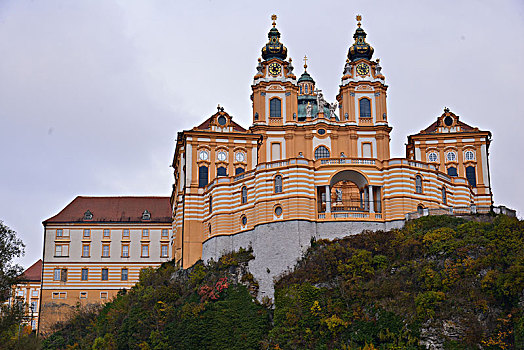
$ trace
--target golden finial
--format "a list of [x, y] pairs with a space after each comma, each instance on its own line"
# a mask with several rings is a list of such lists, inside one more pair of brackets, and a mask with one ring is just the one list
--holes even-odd
[[378, 59], [377, 57], [376, 62], [379, 63], [380, 61], [379, 57]]
[[362, 17], [359, 13], [356, 17], [357, 22], [358, 22], [357, 24], [360, 29], [361, 25], [360, 21], [362, 20]]
[[307, 61], [308, 59], [306, 55], [304, 57], [304, 69], [307, 69]]
[[272, 24], [274, 28], [276, 25], [277, 15], [273, 14], [271, 17], [271, 18], [273, 22]]

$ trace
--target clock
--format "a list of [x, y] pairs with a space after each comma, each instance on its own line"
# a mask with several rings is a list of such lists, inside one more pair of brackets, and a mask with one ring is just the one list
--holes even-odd
[[363, 63], [361, 63], [356, 66], [356, 70], [357, 74], [361, 75], [362, 76], [368, 75], [369, 71], [369, 66]]
[[202, 160], [208, 160], [209, 156], [208, 152], [204, 150], [200, 150], [202, 151], [199, 151], [199, 159]]
[[245, 157], [244, 153], [238, 152], [237, 154], [236, 152], [235, 158], [237, 162], [244, 162], [245, 158]]
[[227, 155], [226, 152], [222, 151], [219, 151], [217, 155], [217, 159], [220, 161], [225, 161], [227, 159]]
[[273, 62], [268, 66], [268, 70], [271, 75], [276, 76], [280, 74], [281, 72], [281, 65], [275, 62]]

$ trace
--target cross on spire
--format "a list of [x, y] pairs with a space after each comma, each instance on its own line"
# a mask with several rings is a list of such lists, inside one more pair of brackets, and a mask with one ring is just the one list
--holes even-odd
[[218, 104], [217, 109], [218, 112], [224, 112], [224, 107], [221, 107], [220, 104]]
[[271, 18], [273, 22], [272, 24], [274, 28], [276, 25], [277, 15], [273, 14], [271, 17]]
[[306, 55], [305, 54], [303, 61], [304, 59], [304, 69], [307, 69], [307, 61], [308, 59]]
[[360, 28], [361, 27], [361, 23], [362, 17], [359, 13], [356, 17], [358, 27]]

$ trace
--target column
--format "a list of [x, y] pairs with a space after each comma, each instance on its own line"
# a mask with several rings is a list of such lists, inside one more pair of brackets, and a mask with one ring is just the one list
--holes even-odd
[[330, 187], [329, 185], [325, 185], [326, 201], [326, 213], [330, 213], [331, 211], [331, 198]]
[[368, 193], [369, 203], [369, 209], [370, 213], [374, 213], [374, 200], [373, 191], [373, 187], [374, 186], [370, 185], [368, 187], [369, 195]]

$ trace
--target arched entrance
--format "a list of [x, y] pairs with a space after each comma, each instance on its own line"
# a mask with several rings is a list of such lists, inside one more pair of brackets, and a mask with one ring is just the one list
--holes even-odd
[[[337, 215], [336, 213], [381, 213], [381, 198], [380, 187], [370, 185], [364, 175], [357, 171], [353, 170], [344, 170], [335, 174], [331, 179], [329, 185], [319, 186], [317, 188], [318, 213], [335, 213], [332, 217], [349, 217], [346, 215]], [[350, 217], [359, 217], [353, 215]]]

